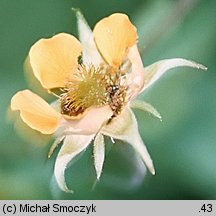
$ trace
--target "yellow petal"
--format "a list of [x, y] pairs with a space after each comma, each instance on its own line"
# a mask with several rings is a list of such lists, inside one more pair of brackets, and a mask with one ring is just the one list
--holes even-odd
[[55, 132], [58, 126], [58, 123], [61, 115], [54, 110], [49, 104], [37, 95], [28, 90], [24, 90], [16, 93], [11, 100], [11, 108], [13, 111], [18, 110], [20, 111], [20, 115], [23, 121], [30, 127], [44, 134], [51, 134]]
[[97, 23], [93, 31], [96, 44], [99, 51], [110, 66], [117, 67], [119, 67], [127, 53], [127, 49], [136, 43], [137, 37], [137, 31], [130, 21], [127, 15], [119, 13], [115, 13], [110, 16], [103, 19]]
[[35, 43], [31, 48], [29, 54], [30, 62], [33, 72], [35, 76], [41, 83], [44, 88], [48, 89], [60, 87], [64, 87], [67, 82], [69, 77], [73, 75], [74, 70], [76, 70], [78, 63], [78, 58], [81, 53], [81, 45], [79, 41], [73, 36], [65, 33], [60, 33], [49, 39], [42, 39]]
[[28, 85], [32, 91], [38, 94], [45, 99], [49, 97], [50, 96], [46, 89], [44, 89], [40, 82], [34, 75], [34, 73], [31, 66], [30, 61], [29, 55], [28, 55], [24, 62], [24, 66], [23, 64], [24, 70], [24, 74], [25, 80], [26, 80]]
[[38, 131], [34, 130], [28, 126], [28, 125], [24, 123], [20, 117], [18, 117], [15, 122], [14, 127], [14, 129], [18, 135], [19, 135], [21, 139], [27, 143], [31, 144], [35, 146], [44, 146], [50, 143], [51, 137], [51, 135], [45, 134], [43, 134]]

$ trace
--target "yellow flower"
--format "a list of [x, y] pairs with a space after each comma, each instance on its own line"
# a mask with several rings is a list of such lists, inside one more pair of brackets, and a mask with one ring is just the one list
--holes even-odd
[[66, 185], [64, 175], [65, 169], [69, 162], [78, 154], [85, 149], [93, 139], [94, 151], [93, 149], [95, 167], [98, 179], [100, 178], [105, 156], [104, 135], [116, 139], [122, 140], [129, 143], [139, 155], [151, 173], [155, 174], [154, 167], [150, 156], [140, 136], [136, 119], [130, 107], [138, 108], [151, 113], [160, 119], [160, 114], [149, 104], [143, 101], [136, 101], [135, 98], [148, 88], [168, 70], [175, 67], [184, 66], [206, 69], [204, 66], [187, 60], [178, 58], [159, 61], [149, 66], [144, 69], [137, 45], [138, 38], [136, 29], [125, 14], [116, 13], [99, 21], [92, 32], [80, 11], [76, 11], [77, 20], [78, 20], [79, 41], [73, 36], [66, 33], [60, 33], [49, 39], [42, 39], [36, 42], [30, 49], [28, 59], [34, 75], [45, 89], [50, 93], [57, 89], [59, 93], [55, 102], [50, 105], [40, 97], [29, 90], [18, 91], [13, 97], [11, 101], [11, 109], [20, 111], [20, 117], [28, 126], [44, 134], [52, 134], [57, 139], [51, 148], [49, 155], [50, 156], [57, 145], [63, 141], [63, 144], [56, 158], [54, 173], [58, 184], [61, 189], [65, 191], [69, 191]]

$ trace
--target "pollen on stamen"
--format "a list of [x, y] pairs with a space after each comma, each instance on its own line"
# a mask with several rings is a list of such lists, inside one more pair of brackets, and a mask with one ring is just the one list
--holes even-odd
[[79, 115], [83, 113], [86, 109], [92, 106], [96, 106], [109, 105], [113, 112], [113, 116], [118, 115], [123, 105], [126, 93], [126, 88], [120, 85], [120, 81], [118, 77], [111, 74], [109, 68], [103, 67], [96, 68], [92, 65], [88, 66], [82, 65], [81, 64], [77, 71], [77, 73], [73, 75], [73, 79], [70, 80], [67, 85], [62, 91], [61, 98], [61, 112], [62, 114], [74, 117]]

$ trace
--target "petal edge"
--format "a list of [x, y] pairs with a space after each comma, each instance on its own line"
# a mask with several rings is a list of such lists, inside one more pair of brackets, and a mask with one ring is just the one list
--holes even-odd
[[135, 44], [137, 39], [137, 31], [130, 21], [127, 15], [120, 13], [115, 13], [107, 17], [106, 17], [99, 21], [95, 26], [93, 32], [96, 45], [101, 54], [109, 65], [115, 68], [119, 67], [123, 60], [126, 55], [128, 48]]
[[45, 39], [41, 39], [34, 44], [31, 48], [29, 52], [29, 59], [31, 67], [35, 76], [40, 82], [42, 86], [46, 89], [58, 88], [59, 87], [64, 87], [70, 77], [76, 69], [78, 64], [78, 58], [82, 50], [80, 42], [73, 36], [69, 34], [65, 33], [59, 33], [51, 38]]
[[11, 101], [11, 109], [14, 111], [18, 110], [23, 121], [30, 127], [44, 134], [51, 134], [55, 132], [58, 126], [59, 121], [61, 115], [54, 110], [49, 104], [40, 97], [29, 90], [18, 91], [12, 98]]

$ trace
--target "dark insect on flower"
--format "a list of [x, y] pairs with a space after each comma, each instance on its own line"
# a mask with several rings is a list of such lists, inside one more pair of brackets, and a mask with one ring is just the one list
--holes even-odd
[[[146, 147], [143, 142], [139, 133], [136, 119], [131, 108], [138, 108], [151, 113], [160, 119], [161, 117], [157, 110], [149, 104], [143, 101], [136, 100], [136, 97], [151, 86], [168, 70], [175, 67], [184, 66], [207, 69], [201, 65], [181, 58], [163, 60], [155, 63], [149, 66], [144, 69], [137, 45], [138, 40], [137, 31], [134, 25], [133, 26], [126, 14], [116, 13], [99, 21], [92, 32], [80, 11], [76, 11], [80, 41], [73, 36], [65, 33], [60, 33], [48, 39], [41, 39], [32, 46], [29, 52], [29, 63], [34, 75], [45, 89], [50, 93], [54, 89], [60, 90], [61, 92], [56, 101], [50, 105], [40, 97], [29, 90], [20, 91], [15, 94], [11, 101], [11, 109], [20, 111], [20, 117], [31, 128], [45, 134], [53, 134], [56, 140], [51, 149], [51, 154], [56, 147], [62, 140], [63, 144], [56, 159], [54, 173], [58, 184], [61, 189], [65, 191], [71, 191], [66, 187], [64, 172], [69, 162], [89, 145], [93, 140], [94, 150], [94, 162], [98, 180], [101, 176], [105, 155], [105, 150], [104, 135], [108, 137], [121, 140], [129, 143], [140, 156], [142, 160], [152, 174], [155, 174], [154, 165]], [[60, 103], [60, 107], [53, 106]]]

